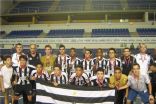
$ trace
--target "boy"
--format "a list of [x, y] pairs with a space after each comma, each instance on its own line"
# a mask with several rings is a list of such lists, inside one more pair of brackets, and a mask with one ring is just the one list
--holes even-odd
[[72, 74], [69, 80], [69, 82], [71, 85], [82, 86], [88, 86], [89, 84], [89, 79], [86, 73], [84, 73], [83, 67], [79, 65], [75, 67], [77, 68], [76, 69], [75, 73]]
[[[5, 100], [5, 104], [9, 104], [9, 95], [13, 95], [13, 91], [11, 83], [11, 78], [13, 73], [12, 62], [12, 57], [10, 56], [5, 56], [4, 61], [5, 65], [1, 68], [0, 75], [2, 79], [1, 82], [2, 80], [2, 92], [4, 92]], [[13, 98], [12, 96], [12, 100], [13, 102]]]

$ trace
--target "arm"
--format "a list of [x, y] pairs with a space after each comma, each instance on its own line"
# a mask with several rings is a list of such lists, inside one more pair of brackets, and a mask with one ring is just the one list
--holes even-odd
[[154, 99], [152, 93], [152, 87], [150, 82], [148, 85], [149, 95], [149, 99]]
[[5, 92], [3, 81], [3, 77], [1, 75], [0, 77], [0, 91]]
[[129, 87], [127, 83], [126, 85], [118, 88], [118, 90], [122, 90], [128, 88]]

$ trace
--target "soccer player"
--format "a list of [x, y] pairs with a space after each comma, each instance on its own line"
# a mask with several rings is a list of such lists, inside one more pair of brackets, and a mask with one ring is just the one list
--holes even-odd
[[54, 71], [51, 73], [50, 78], [51, 83], [55, 86], [58, 86], [60, 84], [68, 84], [68, 78], [66, 73], [64, 72], [62, 72], [61, 67], [60, 65], [55, 65], [54, 67]]
[[69, 69], [70, 67], [70, 72], [69, 76], [73, 74], [75, 71], [76, 66], [81, 64], [81, 60], [76, 56], [76, 49], [75, 48], [71, 48], [70, 51], [70, 62]]
[[84, 71], [88, 76], [89, 77], [93, 76], [93, 71], [92, 73], [93, 69], [92, 58], [92, 51], [88, 49], [86, 49], [85, 52], [85, 56], [82, 62], [83, 67]]
[[114, 67], [121, 67], [121, 60], [117, 58], [116, 57], [116, 50], [114, 48], [110, 48], [108, 52], [109, 56], [108, 61], [107, 59], [106, 71], [105, 72], [108, 78], [112, 75], [114, 74]]
[[[14, 68], [12, 79], [12, 83], [14, 88], [14, 103], [12, 104], [18, 104], [18, 101], [21, 94], [26, 94], [28, 101], [28, 104], [32, 104], [32, 87], [30, 82], [31, 74], [31, 72], [35, 69], [33, 68], [28, 66], [27, 63], [27, 56], [23, 55], [22, 54], [19, 58], [19, 66], [15, 67]], [[24, 101], [25, 104], [27, 104], [27, 102]]]
[[2, 87], [4, 87], [3, 90], [5, 98], [5, 104], [9, 104], [9, 95], [11, 95], [12, 97], [12, 102], [13, 104], [13, 91], [11, 83], [11, 78], [13, 73], [12, 62], [12, 57], [10, 56], [6, 56], [5, 55], [4, 60], [5, 65], [1, 68], [0, 75], [2, 78], [2, 85], [3, 83]]
[[44, 70], [45, 70], [49, 73], [47, 74], [52, 74], [50, 73], [54, 70], [53, 69], [55, 62], [56, 57], [52, 54], [52, 49], [51, 45], [45, 45], [45, 55], [40, 58], [42, 59], [40, 59], [43, 64], [44, 68]]
[[[138, 95], [140, 96], [142, 101], [143, 101], [144, 104], [148, 104], [150, 99], [154, 99], [152, 95], [152, 89], [150, 80], [148, 75], [146, 74], [141, 74], [140, 65], [138, 64], [133, 64], [132, 68], [132, 72], [131, 73], [128, 77], [128, 81], [126, 85], [124, 86], [119, 87], [118, 90], [120, 90], [130, 87], [130, 88], [128, 93], [127, 104], [131, 104], [132, 100], [133, 102], [134, 100], [137, 96]], [[148, 89], [147, 87], [148, 85]]]
[[90, 80], [91, 86], [97, 86], [101, 88], [103, 88], [108, 86], [108, 82], [106, 78], [105, 77], [105, 73], [103, 68], [99, 67], [96, 71], [96, 76], [91, 77], [90, 79], [91, 81]]
[[128, 76], [129, 72], [131, 71], [132, 67], [133, 64], [137, 62], [136, 61], [135, 57], [131, 56], [131, 53], [130, 48], [124, 48], [123, 51], [123, 56], [121, 57], [122, 67], [122, 73]]
[[100, 48], [99, 47], [96, 51], [96, 56], [93, 60], [93, 75], [95, 75], [96, 70], [100, 67], [104, 69], [106, 69], [106, 65], [107, 61], [104, 57], [103, 54], [103, 50]]
[[41, 53], [40, 55], [37, 51], [37, 47], [36, 44], [30, 44], [29, 46], [29, 50], [30, 50], [28, 54], [27, 55], [28, 59], [28, 63], [31, 65], [36, 66], [38, 62], [39, 64], [40, 62]]
[[141, 42], [139, 49], [140, 52], [139, 53], [135, 55], [136, 61], [140, 66], [140, 70], [142, 74], [147, 74], [148, 73], [149, 65], [153, 63], [153, 61], [150, 55], [146, 54], [147, 48], [146, 44], [142, 43]]
[[66, 54], [65, 47], [64, 45], [60, 45], [59, 48], [59, 54], [56, 59], [55, 64], [57, 64], [61, 65], [61, 69], [63, 73], [64, 71], [67, 75], [68, 73], [68, 72], [70, 61], [70, 56]]
[[19, 64], [19, 57], [22, 55], [24, 55], [23, 50], [23, 45], [20, 43], [19, 43], [15, 45], [16, 53], [13, 54], [12, 57], [13, 66], [18, 66]]
[[72, 85], [81, 86], [88, 86], [89, 84], [89, 79], [86, 73], [84, 73], [83, 67], [81, 65], [78, 65], [77, 67], [76, 65], [76, 69], [75, 73], [73, 73], [69, 79], [69, 83]]
[[114, 70], [114, 75], [111, 76], [109, 80], [109, 87], [111, 88], [115, 88], [116, 90], [116, 97], [115, 104], [123, 104], [124, 97], [127, 98], [128, 89], [118, 90], [117, 91], [118, 88], [126, 85], [127, 83], [128, 78], [124, 73], [123, 75], [120, 67], [115, 67]]

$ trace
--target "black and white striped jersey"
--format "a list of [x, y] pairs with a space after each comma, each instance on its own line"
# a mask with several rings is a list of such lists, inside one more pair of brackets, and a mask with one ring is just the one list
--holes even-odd
[[91, 77], [93, 73], [92, 74], [93, 68], [93, 66], [92, 59], [88, 60], [83, 59], [82, 63], [84, 71], [89, 77]]
[[19, 66], [17, 67], [13, 67], [13, 79], [11, 80], [16, 81], [16, 84], [23, 85], [30, 84], [30, 79], [32, 71], [35, 70], [34, 68], [27, 66], [25, 69], [21, 68]]
[[37, 70], [33, 70], [31, 74], [31, 76], [36, 78], [37, 79], [42, 79], [46, 81], [50, 80], [50, 76], [49, 76], [48, 72], [44, 71], [43, 70], [41, 75], [37, 74]]
[[93, 86], [106, 87], [108, 87], [108, 79], [104, 78], [102, 82], [99, 81], [97, 77], [98, 76], [92, 76], [90, 79], [90, 85]]
[[65, 72], [61, 72], [61, 76], [56, 76], [53, 71], [52, 74], [50, 76], [50, 80], [52, 83], [55, 82], [59, 84], [68, 84], [68, 78], [66, 73]]
[[89, 82], [89, 79], [87, 74], [85, 73], [83, 73], [81, 77], [76, 76], [76, 73], [73, 73], [69, 79], [69, 83], [72, 85], [81, 86], [88, 86]]
[[69, 73], [67, 72], [69, 67], [70, 61], [70, 56], [66, 54], [63, 58], [61, 55], [58, 55], [55, 61], [55, 64], [57, 64], [61, 65], [62, 72], [65, 72], [67, 74]]
[[70, 56], [70, 74], [68, 75], [72, 75], [75, 71], [75, 69], [77, 65], [81, 65], [81, 61], [77, 56], [73, 61]]
[[107, 78], [108, 76], [108, 78], [112, 75], [114, 75], [114, 67], [120, 67], [122, 70], [122, 64], [120, 59], [116, 58], [115, 57], [115, 61], [112, 62], [112, 61], [109, 60], [111, 59], [107, 59], [106, 69], [105, 72]]

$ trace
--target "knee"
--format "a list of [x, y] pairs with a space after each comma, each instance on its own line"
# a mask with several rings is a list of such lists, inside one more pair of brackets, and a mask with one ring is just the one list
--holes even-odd
[[131, 104], [131, 100], [127, 100], [127, 104]]

